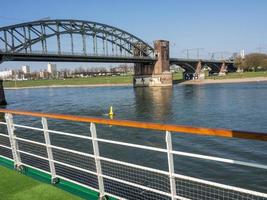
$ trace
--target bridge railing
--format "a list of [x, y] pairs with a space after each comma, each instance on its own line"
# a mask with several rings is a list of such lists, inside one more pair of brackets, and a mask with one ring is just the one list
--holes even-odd
[[[120, 199], [232, 199], [267, 199], [267, 194], [251, 190], [241, 188], [180, 174], [176, 172], [174, 158], [180, 156], [217, 162], [263, 170], [267, 170], [267, 165], [218, 157], [197, 154], [174, 150], [172, 139], [174, 134], [183, 133], [224, 137], [249, 139], [263, 141], [267, 141], [267, 134], [218, 129], [202, 128], [141, 122], [84, 117], [79, 116], [8, 110], [1, 109], [0, 112], [4, 115], [5, 119], [0, 124], [7, 129], [0, 134], [0, 156], [7, 159], [14, 161], [15, 168], [19, 169], [25, 166], [50, 174], [52, 183], [62, 179], [87, 188], [99, 193], [100, 197], [110, 196]], [[98, 134], [104, 126], [111, 126], [142, 129], [143, 131], [159, 131], [165, 134], [164, 146], [137, 144], [130, 141], [124, 141], [99, 137]], [[145, 153], [137, 153], [141, 151], [152, 152], [156, 155], [162, 154], [167, 162], [167, 169], [163, 170], [131, 162], [125, 162], [118, 158], [126, 154], [130, 157], [132, 153], [141, 157], [148, 155]], [[53, 130], [49, 127], [48, 120], [59, 120], [68, 121], [80, 126], [80, 123], [88, 124], [88, 133], [83, 134], [71, 133], [63, 131]], [[105, 155], [112, 152], [107, 152], [102, 155], [102, 151], [105, 145], [113, 145], [112, 151], [116, 151], [117, 158], [112, 158]], [[23, 117], [31, 125], [20, 124], [16, 123], [15, 116]], [[41, 123], [41, 127], [33, 126], [37, 122], [32, 120], [33, 117], [39, 119]], [[151, 160], [150, 166], [156, 165], [156, 160], [146, 157], [147, 161]], [[117, 147], [122, 147], [128, 149], [127, 151], [117, 151]], [[116, 134], [114, 131], [111, 136], [115, 138]], [[21, 135], [19, 129], [24, 130]]]

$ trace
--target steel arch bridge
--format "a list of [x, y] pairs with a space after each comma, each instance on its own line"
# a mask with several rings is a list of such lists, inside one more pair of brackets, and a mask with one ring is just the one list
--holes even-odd
[[[130, 33], [112, 26], [95, 22], [82, 20], [60, 19], [54, 20], [42, 20], [23, 23], [4, 27], [0, 27], [0, 63], [6, 61], [49, 61], [72, 62], [88, 62], [141, 63], [143, 68], [147, 65], [153, 65], [158, 61], [157, 50], [152, 47], [141, 39]], [[177, 64], [183, 68], [189, 73], [198, 73], [202, 66], [198, 64], [200, 60], [196, 59], [169, 58], [170, 64]], [[232, 61], [214, 60], [201, 60], [201, 63], [209, 66], [214, 73], [219, 72], [223, 62], [230, 67], [234, 65]]]
[[[95, 22], [80, 20], [64, 20], [43, 20], [35, 21], [13, 25], [0, 28], [0, 52], [3, 60], [23, 60], [24, 56], [27, 56], [26, 60], [34, 61], [40, 59], [43, 61], [49, 60], [64, 61], [72, 60], [75, 61], [82, 61], [86, 58], [91, 58], [91, 61], [97, 61], [102, 57], [108, 62], [117, 62], [119, 57], [124, 62], [150, 62], [155, 60], [153, 57], [154, 49], [147, 43], [132, 34], [109, 25]], [[73, 59], [74, 55], [77, 59]]]

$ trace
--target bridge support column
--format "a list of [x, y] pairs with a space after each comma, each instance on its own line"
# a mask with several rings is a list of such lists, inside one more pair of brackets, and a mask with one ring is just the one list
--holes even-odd
[[170, 72], [169, 53], [169, 42], [164, 40], [158, 40], [154, 42], [155, 58], [156, 56], [157, 60], [155, 63], [149, 65], [141, 64], [135, 64], [134, 71], [135, 69], [135, 74], [133, 79], [134, 87], [143, 87], [150, 86], [148, 87], [159, 86], [172, 86], [172, 73]]
[[[202, 63], [200, 59], [195, 65], [195, 67], [192, 65], [191, 64], [192, 68], [196, 69], [193, 71], [195, 72], [189, 72], [185, 71], [183, 74], [184, 81], [185, 80], [190, 80], [203, 79], [205, 78], [205, 74], [206, 73], [202, 72]], [[189, 63], [188, 65], [190, 65]]]
[[202, 63], [200, 60], [197, 64], [195, 72], [195, 77], [194, 75], [195, 79], [205, 79], [205, 74], [206, 73], [202, 72]]
[[7, 105], [6, 98], [5, 100], [5, 95], [3, 85], [3, 80], [0, 80], [0, 105]]
[[227, 64], [226, 66], [225, 62], [223, 62], [220, 69], [219, 76], [223, 76], [226, 75], [227, 69]]

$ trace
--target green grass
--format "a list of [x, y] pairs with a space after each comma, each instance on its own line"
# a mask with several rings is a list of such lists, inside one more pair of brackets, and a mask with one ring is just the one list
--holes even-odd
[[265, 71], [261, 71], [257, 72], [246, 72], [240, 73], [234, 72], [236, 73], [230, 73], [224, 76], [211, 76], [205, 78], [207, 79], [216, 79], [214, 80], [223, 79], [227, 79], [240, 78], [244, 78], [261, 77], [267, 77], [267, 72]]
[[[77, 78], [69, 78], [64, 80], [62, 79], [39, 80], [34, 80], [14, 81], [4, 81], [4, 87], [28, 87], [41, 86], [66, 85], [84, 85], [105, 84], [131, 84], [132, 82], [133, 77], [130, 75], [126, 75], [128, 76], [105, 76], [97, 77]], [[182, 73], [175, 73], [174, 72], [173, 77], [174, 80], [178, 80], [182, 79]]]
[[34, 199], [43, 200], [81, 200], [81, 198], [75, 196], [69, 193], [55, 187], [51, 185], [40, 182], [24, 175], [12, 170], [0, 166], [0, 199], [7, 200], [36, 200]]
[[179, 81], [183, 79], [183, 73], [181, 72], [177, 72], [179, 73], [173, 73], [173, 81]]
[[[40, 80], [36, 80], [14, 81], [4, 81], [4, 87], [27, 87], [44, 86], [63, 85], [61, 86], [68, 85], [85, 85], [106, 84], [131, 84], [132, 82], [132, 78], [134, 78], [130, 75], [126, 75], [128, 76], [103, 76], [99, 77], [77, 78], [69, 78], [64, 80], [60, 79]], [[224, 79], [243, 78], [258, 77], [267, 77], [267, 73], [266, 71], [263, 71], [259, 72], [254, 72], [234, 73], [230, 73], [224, 76], [209, 76], [205, 78], [207, 79], [213, 79], [217, 80]], [[182, 78], [182, 73], [174, 73], [173, 76], [173, 80], [177, 82], [181, 81], [183, 77]]]
[[81, 85], [100, 84], [123, 84], [132, 83], [132, 78], [131, 74], [126, 76], [108, 76], [102, 77], [74, 78], [70, 78], [63, 80], [64, 79], [59, 79], [39, 80], [34, 80], [14, 81], [5, 81], [4, 83], [4, 87], [23, 87], [42, 86], [62, 85]]

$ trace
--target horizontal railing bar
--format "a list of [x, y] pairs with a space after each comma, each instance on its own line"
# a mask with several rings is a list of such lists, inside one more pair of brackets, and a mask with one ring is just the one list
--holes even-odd
[[99, 192], [99, 190], [90, 186], [84, 184], [79, 182], [65, 177], [60, 175], [57, 175], [58, 178], [68, 181], [75, 184], [80, 185], [80, 186], [85, 187], [92, 190], [96, 192]]
[[[254, 163], [252, 163], [241, 161], [216, 157], [190, 153], [178, 151], [173, 151], [171, 152], [175, 155], [180, 155], [184, 156], [197, 158], [201, 159], [210, 160], [227, 163], [240, 165], [250, 167], [258, 168], [263, 169], [267, 169], [267, 166], [265, 165]], [[163, 149], [141, 145], [127, 143], [115, 141], [111, 141], [103, 139], [97, 139], [98, 141], [107, 143], [118, 144], [120, 145], [134, 147], [143, 149], [159, 151], [162, 152], [167, 152], [165, 151], [167, 150]], [[53, 145], [50, 146], [52, 147], [61, 150], [66, 151], [77, 154], [93, 158], [94, 156], [91, 154], [89, 154], [73, 150], [70, 150], [62, 147], [58, 147]], [[39, 145], [45, 146], [45, 144], [43, 143], [36, 142], [34, 141], [21, 138], [15, 137], [15, 139]], [[2, 136], [9, 137], [6, 135], [0, 134]]]
[[112, 159], [104, 157], [99, 156], [101, 157], [99, 157], [100, 159], [101, 160], [114, 163], [122, 165], [131, 167], [144, 170], [157, 173], [165, 175], [169, 175], [169, 173], [165, 171], [161, 170], [153, 169], [155, 168], [146, 167], [138, 165], [125, 162], [121, 161], [119, 161]]
[[263, 169], [267, 169], [267, 165], [259, 164], [255, 163], [251, 163], [242, 161], [235, 160], [222, 158], [218, 157], [204, 155], [191, 153], [184, 152], [178, 151], [170, 151], [175, 155], [179, 155], [183, 156], [196, 158], [208, 160], [216, 161], [220, 162], [233, 164], [245, 166], [250, 167], [258, 168]]
[[[92, 171], [88, 170], [78, 167], [62, 162], [55, 160], [51, 160], [52, 162], [63, 165], [64, 166], [75, 169], [81, 171], [95, 175], [97, 175], [97, 173]], [[29, 155], [30, 156], [31, 156], [41, 159], [48, 161], [49, 161], [49, 159], [45, 157], [37, 155], [21, 150], [17, 150], [18, 152]]]
[[[166, 196], [171, 197], [171, 194], [166, 192], [161, 191], [156, 189], [151, 188], [138, 184], [127, 181], [120, 179], [116, 178], [106, 175], [101, 174], [100, 176], [102, 176], [104, 178], [112, 180], [118, 182], [129, 185], [135, 187], [145, 190], [149, 191], [162, 195]], [[188, 200], [187, 198], [179, 197], [184, 200]]]
[[[240, 192], [244, 192], [250, 194], [253, 192], [254, 195], [260, 195], [264, 197], [267, 197], [267, 194], [257, 192], [240, 188], [225, 185], [218, 183], [213, 182], [195, 178], [187, 176], [174, 174], [176, 175], [173, 175], [177, 178], [180, 178], [206, 184], [219, 187], [224, 187], [222, 188], [234, 190]], [[103, 157], [100, 157], [101, 160], [105, 160], [111, 162], [129, 166], [133, 167], [150, 171], [157, 172], [163, 174], [169, 174], [164, 171], [144, 167], [128, 163], [122, 162], [123, 161], [118, 161], [111, 159]], [[54, 160], [53, 161], [53, 162], [72, 168], [89, 173], [95, 175], [96, 175], [96, 173], [88, 170], [77, 167], [64, 163]], [[40, 156], [27, 152], [21, 150], [17, 150], [20, 152], [31, 156], [36, 157], [40, 159], [48, 160], [49, 159], [41, 156]], [[30, 140], [23, 139], [21, 140], [28, 141]], [[20, 139], [22, 138], [17, 138], [16, 136], [16, 139]], [[33, 142], [36, 143], [38, 142]]]
[[[265, 165], [254, 163], [252, 163], [241, 161], [216, 157], [203, 155], [190, 153], [178, 151], [172, 151], [172, 153], [176, 155], [180, 155], [184, 156], [197, 158], [201, 159], [210, 160], [227, 163], [240, 165], [244, 166], [258, 168], [267, 170], [267, 166]], [[127, 143], [119, 142], [115, 141], [111, 141], [103, 139], [97, 139], [98, 141], [103, 142], [109, 143], [122, 145], [125, 146], [129, 146], [144, 149], [153, 150], [162, 152], [166, 152], [166, 150], [164, 149], [157, 148], [140, 145]], [[92, 154], [88, 154], [73, 150], [65, 149], [67, 148], [57, 147], [51, 144], [51, 147], [77, 154], [93, 158], [94, 157]], [[15, 139], [39, 145], [45, 146], [45, 144], [43, 143], [36, 142], [34, 141], [21, 138], [15, 137]], [[0, 133], [1, 136], [8, 137], [7, 135], [1, 134]]]
[[46, 146], [46, 144], [39, 142], [38, 142], [31, 140], [26, 139], [15, 136], [14, 139], [21, 141], [22, 141], [34, 144], [42, 146]]
[[[68, 181], [81, 186], [84, 187], [85, 187], [92, 190], [96, 192], [98, 192], [100, 191], [92, 187], [81, 183], [70, 179], [63, 176], [57, 175], [58, 178]], [[21, 164], [27, 167], [29, 167], [33, 169], [38, 170], [45, 173], [50, 175], [50, 172], [47, 171], [33, 166], [25, 163], [21, 162]], [[125, 199], [120, 197], [116, 195], [105, 192], [107, 195], [118, 199], [125, 200]], [[7, 157], [2, 155], [0, 155], [0, 157], [2, 157], [10, 161], [13, 161], [13, 159]]]
[[141, 145], [129, 143], [122, 142], [110, 140], [103, 139], [97, 138], [96, 140], [100, 142], [102, 142], [107, 143], [120, 145], [129, 147], [133, 147], [141, 149], [143, 149], [155, 151], [162, 152], [166, 153], [167, 151], [168, 150], [164, 149], [148, 146]]
[[[167, 175], [168, 175], [168, 172], [151, 168], [141, 166], [129, 163], [124, 162], [111, 159], [110, 158], [100, 157], [101, 160], [105, 160], [106, 161], [123, 165], [136, 168], [145, 170], [162, 174]], [[50, 147], [61, 150], [81, 155], [86, 156], [93, 158], [94, 156], [90, 154], [85, 153], [67, 149], [62, 147], [58, 147], [53, 145], [49, 145]], [[16, 137], [15, 139], [21, 140], [23, 141], [30, 142], [36, 144], [45, 146], [45, 144], [24, 139]], [[20, 151], [31, 156], [34, 156], [38, 158], [48, 160], [47, 158], [29, 153], [21, 150], [18, 151]], [[54, 160], [54, 162], [60, 164], [65, 165], [68, 167], [73, 167], [71, 166], [58, 161]], [[82, 169], [84, 172], [84, 169], [77, 167], [78, 168], [74, 167], [78, 170]], [[91, 173], [90, 172], [92, 171], [85, 170], [85, 172]], [[177, 154], [177, 151], [173, 151], [174, 154]], [[93, 172], [94, 176], [95, 175], [97, 174]], [[12, 148], [8, 147], [6, 147], [10, 149]], [[198, 159], [198, 156], [194, 156], [197, 157]], [[3, 146], [2, 144], [1, 146]], [[186, 152], [185, 154], [187, 154]], [[208, 155], [207, 157], [209, 157]]]
[[76, 154], [92, 158], [94, 158], [94, 155], [82, 152], [76, 151], [77, 150], [67, 149], [63, 147], [59, 147], [52, 145], [48, 145], [48, 147], [52, 147], [51, 148], [60, 150]]
[[[57, 175], [57, 177], [66, 181], [76, 184], [81, 186], [92, 190], [96, 192], [99, 192], [99, 190], [95, 188], [84, 184], [79, 182], [65, 177], [60, 175]], [[120, 197], [113, 194], [112, 194], [105, 192], [106, 195], [107, 193], [107, 195], [121, 200], [125, 200], [125, 199]]]
[[38, 170], [44, 173], [51, 175], [52, 174], [48, 171], [41, 169], [37, 167], [35, 167], [29, 164], [27, 164], [23, 162], [21, 162], [22, 165], [33, 169]]
[[0, 155], [0, 157], [2, 157], [10, 161], [12, 161], [14, 160], [10, 158], [2, 155]]
[[204, 184], [221, 188], [226, 189], [227, 189], [239, 192], [243, 192], [247, 194], [263, 197], [267, 198], [267, 194], [265, 193], [258, 192], [250, 190], [240, 188], [232, 186], [222, 184], [214, 182], [201, 179], [192, 177], [179, 174], [174, 174], [174, 177], [177, 178], [183, 179], [189, 181], [187, 180], [191, 181]]
[[4, 122], [0, 122], [1, 125], [6, 125], [8, 123]]
[[175, 196], [174, 195], [175, 199], [180, 200], [192, 200], [190, 199], [176, 195]]
[[[65, 132], [52, 130], [46, 130], [50, 133], [52, 133], [62, 135], [74, 137], [85, 139], [90, 139], [91, 141], [91, 137], [79, 135]], [[40, 131], [44, 131], [44, 129], [35, 127], [26, 126], [24, 125], [14, 124], [14, 127], [24, 128], [27, 129]]]
[[16, 150], [19, 152], [27, 155], [41, 159], [48, 161], [49, 159], [45, 157], [30, 153], [31, 152], [27, 152], [22, 150]]
[[21, 115], [37, 117], [43, 117], [55, 119], [67, 120], [80, 122], [95, 123], [99, 124], [119, 126], [137, 128], [164, 131], [176, 132], [203, 135], [216, 136], [234, 138], [252, 139], [254, 140], [267, 141], [267, 133], [251, 132], [234, 130], [222, 129], [216, 129], [200, 127], [196, 127], [177, 125], [162, 124], [146, 122], [129, 121], [125, 120], [106, 119], [100, 118], [86, 117], [71, 115], [56, 114], [46, 113], [35, 112], [23, 111], [3, 109], [0, 109], [0, 113], [7, 113]]
[[0, 136], [1, 136], [9, 138], [9, 135], [1, 133], [0, 132]]
[[17, 127], [27, 129], [41, 131], [45, 131], [41, 128], [33, 127], [23, 125], [15, 124], [14, 123], [14, 127]]
[[52, 130], [46, 130], [50, 133], [54, 133], [55, 134], [68, 136], [72, 137], [76, 137], [79, 138], [92, 140], [92, 138], [88, 136], [79, 135], [65, 132]]
[[75, 166], [65, 163], [59, 161], [52, 159], [54, 160], [50, 160], [53, 162], [67, 167], [75, 169], [81, 171], [94, 175], [97, 175], [97, 173], [92, 171], [88, 170]]
[[0, 147], [6, 148], [11, 150], [13, 148], [0, 144]]
[[162, 195], [171, 197], [171, 194], [170, 194], [166, 192], [161, 191], [156, 189], [154, 189], [141, 185], [127, 181], [113, 177], [107, 175], [101, 174], [102, 177], [107, 179], [111, 180], [125, 184], [135, 187], [145, 190], [157, 193]]

